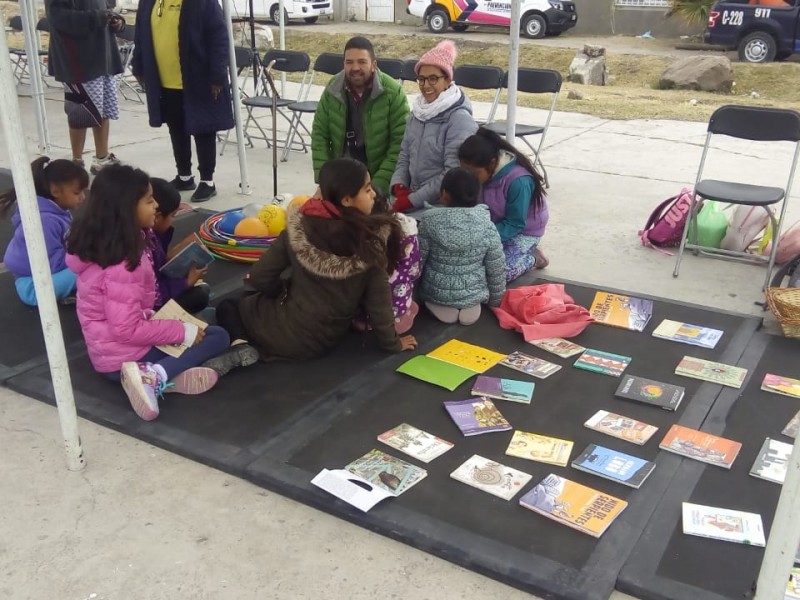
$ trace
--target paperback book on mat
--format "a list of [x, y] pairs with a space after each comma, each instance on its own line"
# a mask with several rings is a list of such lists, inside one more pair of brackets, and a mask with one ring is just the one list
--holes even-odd
[[622, 379], [615, 393], [617, 397], [660, 407], [666, 410], [675, 411], [679, 406], [685, 394], [685, 387], [674, 385], [627, 374]]

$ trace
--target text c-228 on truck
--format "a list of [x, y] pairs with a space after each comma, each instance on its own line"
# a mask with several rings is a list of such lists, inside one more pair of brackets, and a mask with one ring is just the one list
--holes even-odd
[[753, 63], [763, 63], [775, 60], [784, 60], [794, 53], [800, 53], [800, 0], [718, 0], [711, 9], [704, 39], [707, 43], [722, 46], [729, 49], [736, 49], [740, 60]]

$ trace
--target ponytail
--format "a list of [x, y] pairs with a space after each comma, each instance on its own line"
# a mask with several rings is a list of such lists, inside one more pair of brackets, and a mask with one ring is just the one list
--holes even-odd
[[[78, 181], [83, 189], [88, 188], [89, 178], [84, 168], [69, 160], [61, 159], [51, 160], [46, 155], [38, 158], [31, 163], [32, 176], [35, 190], [37, 196], [53, 200], [50, 189], [51, 185], [58, 185]], [[0, 194], [0, 216], [5, 217], [17, 200], [17, 194], [14, 187]]]

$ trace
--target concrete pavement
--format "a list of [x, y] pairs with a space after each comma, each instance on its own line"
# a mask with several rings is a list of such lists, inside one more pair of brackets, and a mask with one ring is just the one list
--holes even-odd
[[[69, 473], [65, 467], [57, 415], [53, 408], [0, 388], [0, 573], [0, 598], [78, 600], [205, 598], [213, 599], [324, 598], [471, 598], [522, 599], [530, 596], [431, 556], [283, 498], [238, 479], [81, 420], [81, 432], [88, 466], [82, 473]], [[598, 286], [626, 289], [738, 312], [762, 314], [753, 302], [760, 299], [762, 268], [687, 256], [679, 279], [672, 279], [673, 258], [642, 248], [635, 234], [657, 203], [693, 181], [704, 137], [705, 124], [661, 121], [614, 122], [573, 113], [559, 113], [554, 117], [543, 158], [549, 173], [551, 222], [542, 246], [552, 262], [546, 273]], [[174, 171], [167, 132], [149, 128], [143, 106], [123, 101], [122, 120], [112, 125], [112, 148], [120, 158], [158, 176], [172, 178]], [[251, 198], [237, 195], [238, 163], [234, 145], [220, 159], [217, 178], [219, 196], [203, 206], [220, 210], [271, 197], [271, 154], [262, 143], [247, 154], [253, 190]], [[747, 172], [748, 181], [782, 183], [788, 160], [777, 164], [760, 144], [726, 145], [711, 173], [724, 178]], [[314, 188], [309, 155], [294, 153], [279, 168], [279, 192], [310, 193]], [[47, 105], [53, 144], [51, 157], [69, 157], [67, 133], [59, 94], [51, 93]], [[30, 100], [21, 98], [25, 131], [35, 133]], [[543, 111], [517, 109], [520, 122], [539, 122]], [[800, 217], [796, 192], [789, 210], [789, 222]], [[0, 164], [7, 164], [7, 148], [2, 144]], [[476, 108], [478, 118], [489, 109], [480, 103]], [[28, 141], [29, 153], [36, 148], [32, 136]]]

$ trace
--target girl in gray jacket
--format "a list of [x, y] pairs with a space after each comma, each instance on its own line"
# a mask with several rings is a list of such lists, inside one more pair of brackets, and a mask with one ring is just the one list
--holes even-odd
[[421, 216], [418, 235], [422, 264], [422, 275], [418, 286], [420, 298], [435, 317], [446, 323], [473, 324], [481, 315], [481, 304], [499, 305], [505, 290], [504, 257], [502, 244], [496, 228], [491, 221], [488, 207], [479, 203], [480, 185], [476, 175], [461, 167], [448, 171], [442, 180], [440, 199], [442, 207], [432, 209]]

